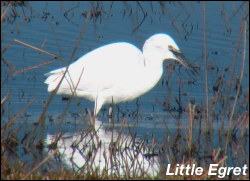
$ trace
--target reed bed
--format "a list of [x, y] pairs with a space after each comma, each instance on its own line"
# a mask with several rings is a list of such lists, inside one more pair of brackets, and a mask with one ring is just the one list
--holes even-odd
[[[184, 179], [219, 180], [218, 176], [207, 176], [208, 165], [214, 163], [224, 166], [233, 165], [238, 166], [246, 164], [249, 166], [249, 124], [249, 87], [242, 88], [242, 81], [246, 64], [249, 59], [247, 54], [248, 12], [247, 8], [244, 9], [246, 15], [242, 19], [238, 41], [234, 48], [234, 54], [231, 61], [230, 73], [225, 68], [212, 86], [208, 84], [209, 73], [213, 68], [209, 67], [206, 57], [207, 52], [206, 43], [206, 3], [203, 2], [203, 39], [202, 58], [205, 71], [199, 76], [204, 76], [204, 103], [198, 103], [190, 98], [187, 104], [183, 103], [183, 92], [181, 91], [184, 81], [180, 79], [178, 83], [180, 96], [175, 98], [175, 104], [171, 99], [171, 88], [166, 85], [168, 92], [163, 100], [158, 101], [164, 111], [176, 121], [177, 128], [173, 133], [166, 123], [165, 127], [166, 131], [161, 143], [157, 145], [157, 137], [153, 136], [140, 138], [133, 132], [133, 126], [127, 122], [131, 117], [113, 115], [110, 125], [110, 133], [117, 135], [111, 139], [109, 146], [111, 154], [105, 159], [116, 158], [118, 153], [130, 155], [133, 161], [140, 154], [153, 159], [157, 155], [159, 170], [155, 175], [149, 175], [142, 164], [135, 168], [126, 160], [127, 156], [123, 157], [124, 165], [123, 170], [118, 169], [114, 172], [110, 173], [109, 169], [99, 169], [93, 165], [97, 151], [101, 144], [99, 135], [95, 126], [95, 119], [91, 114], [90, 110], [84, 111], [80, 104], [79, 98], [75, 97], [69, 100], [60, 116], [60, 120], [54, 117], [47, 114], [48, 108], [55, 96], [55, 92], [45, 101], [39, 117], [31, 123], [26, 121], [27, 117], [26, 111], [36, 100], [31, 98], [25, 105], [18, 110], [8, 110], [8, 103], [12, 101], [11, 92], [1, 97], [1, 178], [6, 180], [19, 179], [31, 180], [36, 179], [61, 179], [65, 180], [74, 179], [154, 179], [179, 180]], [[70, 146], [74, 151], [86, 156], [85, 146], [90, 154], [84, 166], [71, 168], [65, 166], [64, 155], [60, 150], [60, 142], [67, 134], [62, 131], [57, 132], [49, 144], [44, 141], [47, 135], [46, 128], [48, 124], [55, 124], [60, 131], [57, 121], [59, 120], [62, 124], [66, 122], [70, 104], [76, 104], [78, 109], [77, 120], [84, 123], [84, 130], [79, 134], [82, 139]], [[34, 51], [51, 56], [48, 60], [38, 64], [18, 70], [5, 58], [1, 58], [1, 67], [8, 69], [8, 75], [1, 79], [1, 90], [11, 77], [38, 69], [61, 58], [53, 53], [20, 40], [14, 39], [7, 46], [2, 48], [1, 57], [16, 43]], [[175, 168], [179, 164], [195, 164], [206, 169], [202, 175], [176, 176], [165, 176], [168, 162]], [[68, 65], [73, 61], [74, 54], [83, 38], [87, 24], [91, 21], [95, 22], [101, 14], [100, 8], [101, 4], [96, 3], [94, 8], [84, 14], [85, 19], [70, 58]], [[0, 2], [3, 8], [1, 16], [1, 23], [11, 17], [6, 17], [9, 11], [12, 11], [12, 19], [17, 13], [16, 6], [25, 9], [28, 5], [23, 2]], [[135, 25], [133, 31], [137, 31], [143, 23], [147, 15], [139, 1], [137, 6], [144, 14], [142, 20]], [[245, 180], [249, 179], [249, 170], [246, 176], [229, 175], [224, 178], [231, 180], [236, 179]], [[173, 65], [165, 65], [168, 70], [167, 81], [170, 77], [174, 69]], [[214, 128], [213, 121], [217, 119], [221, 121], [220, 128]], [[236, 72], [235, 64], [240, 55], [240, 71]], [[137, 123], [139, 113], [137, 111], [132, 117]], [[161, 6], [163, 12], [167, 12], [166, 6], [162, 1]], [[188, 127], [184, 126], [183, 117], [187, 117]], [[124, 149], [124, 143], [128, 147], [132, 147], [133, 151]], [[119, 120], [120, 124], [118, 129], [113, 125]], [[212, 96], [208, 96], [210, 89], [214, 90]], [[124, 7], [131, 8], [128, 4], [124, 3]], [[173, 27], [177, 24], [173, 19]], [[114, 164], [119, 165], [117, 159]], [[17, 123], [22, 122], [22, 127]], [[14, 111], [15, 115], [9, 114]]]

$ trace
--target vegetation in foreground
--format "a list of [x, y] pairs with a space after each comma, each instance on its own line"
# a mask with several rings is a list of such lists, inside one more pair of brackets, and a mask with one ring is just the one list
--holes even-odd
[[[210, 101], [203, 105], [192, 103], [188, 103], [186, 107], [182, 104], [181, 99], [175, 99], [178, 104], [177, 109], [188, 115], [188, 121], [189, 125], [188, 129], [183, 128], [179, 113], [175, 115], [172, 111], [174, 107], [169, 100], [165, 99], [161, 103], [163, 108], [167, 113], [175, 118], [178, 128], [175, 133], [168, 132], [164, 136], [164, 142], [157, 148], [161, 153], [162, 159], [174, 165], [178, 163], [190, 164], [195, 163], [205, 168], [209, 163], [217, 163], [223, 166], [230, 164], [235, 165], [249, 164], [249, 151], [247, 147], [249, 146], [249, 88], [242, 89], [241, 82], [244, 69], [244, 60], [242, 57], [242, 70], [237, 74], [230, 74], [226, 79], [226, 71], [222, 72], [211, 89], [214, 91], [213, 97], [209, 97]], [[45, 135], [46, 119], [49, 119], [46, 114], [46, 110], [54, 96], [53, 93], [46, 103], [38, 120], [33, 125], [25, 124], [22, 128], [17, 126], [17, 122], [25, 122], [25, 110], [33, 104], [33, 100], [19, 110], [15, 110], [14, 116], [5, 116], [13, 110], [8, 110], [8, 102], [12, 101], [11, 94], [3, 95], [1, 102], [1, 180], [18, 179], [39, 179], [43, 180], [48, 179], [62, 179], [64, 180], [77, 179], [164, 179], [170, 180], [195, 179], [208, 180], [221, 179], [215, 176], [210, 177], [206, 175], [207, 169], [202, 176], [165, 176], [166, 166], [163, 162], [159, 174], [155, 177], [150, 177], [146, 174], [121, 177], [119, 173], [116, 175], [108, 175], [105, 169], [100, 175], [98, 170], [93, 170], [90, 172], [83, 172], [81, 169], [77, 170], [68, 169], [62, 165], [62, 156], [58, 152], [56, 144], [51, 154], [49, 154], [43, 141]], [[26, 72], [40, 67], [53, 61], [58, 57], [41, 49], [17, 40], [13, 40], [9, 45], [2, 50], [2, 57], [1, 66], [9, 70], [8, 74], [2, 84], [2, 88], [11, 76]], [[53, 60], [20, 70], [15, 70], [14, 66], [7, 59], [4, 54], [15, 43], [19, 43], [42, 53], [46, 53], [54, 58]], [[6, 8], [1, 18], [3, 20], [8, 11], [12, 11], [12, 16], [5, 19], [11, 21], [18, 17], [18, 13], [22, 12], [26, 9], [26, 4], [10, 2], [11, 3], [3, 2], [2, 6]], [[239, 45], [235, 47], [235, 57], [237, 57], [240, 48], [242, 54], [246, 54], [246, 48], [244, 44], [246, 40], [246, 26], [243, 25], [246, 21], [246, 17], [242, 17], [242, 27], [240, 32]], [[229, 126], [223, 126], [219, 129], [213, 129], [213, 120], [220, 116], [219, 120], [225, 123], [229, 122]], [[229, 179], [249, 180], [249, 171], [247, 176], [236, 176], [230, 175], [223, 179]], [[88, 15], [94, 19], [95, 13], [89, 12]], [[22, 10], [18, 12], [17, 7], [21, 5]], [[234, 70], [234, 62], [232, 62], [231, 70]], [[66, 108], [62, 115], [66, 114], [67, 110]], [[198, 124], [198, 130], [193, 126]], [[81, 115], [86, 118], [86, 113]], [[230, 95], [233, 91], [233, 96]], [[89, 120], [93, 119], [90, 116]]]

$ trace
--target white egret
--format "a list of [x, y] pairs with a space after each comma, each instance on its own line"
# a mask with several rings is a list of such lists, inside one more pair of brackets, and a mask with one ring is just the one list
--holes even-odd
[[55, 91], [58, 86], [57, 94], [73, 95], [74, 96], [83, 97], [95, 103], [94, 114], [96, 116], [104, 104], [111, 103], [118, 103], [132, 100], [144, 94], [153, 88], [161, 78], [163, 71], [163, 60], [174, 60], [187, 67], [187, 64], [183, 58], [179, 48], [173, 39], [169, 35], [160, 33], [152, 36], [145, 42], [142, 51], [130, 43], [120, 42], [110, 44], [102, 46], [86, 54], [68, 66], [54, 70], [44, 75], [49, 76], [45, 81], [48, 86], [48, 91], [50, 92]]

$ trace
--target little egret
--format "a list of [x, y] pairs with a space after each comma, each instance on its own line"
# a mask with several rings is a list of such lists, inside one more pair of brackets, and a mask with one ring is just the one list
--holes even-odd
[[152, 36], [146, 41], [141, 52], [136, 46], [129, 43], [123, 42], [112, 43], [107, 45], [102, 46], [86, 54], [68, 66], [54, 70], [44, 75], [49, 76], [45, 81], [48, 86], [48, 92], [56, 91], [60, 94], [83, 97], [95, 103], [94, 114], [96, 116], [104, 104], [111, 103], [118, 103], [132, 100], [144, 94], [153, 88], [161, 78], [163, 71], [163, 60], [173, 60], [178, 62], [187, 68], [188, 64], [181, 53], [179, 48], [173, 39], [167, 34], [160, 33]]

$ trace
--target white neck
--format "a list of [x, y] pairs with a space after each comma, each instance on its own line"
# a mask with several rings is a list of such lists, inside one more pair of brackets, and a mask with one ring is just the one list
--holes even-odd
[[143, 50], [144, 59], [145, 71], [147, 71], [147, 77], [144, 78], [149, 89], [149, 90], [151, 89], [157, 84], [161, 77], [163, 72], [163, 61], [164, 59], [157, 48], [153, 47], [147, 48], [149, 47], [144, 47]]

